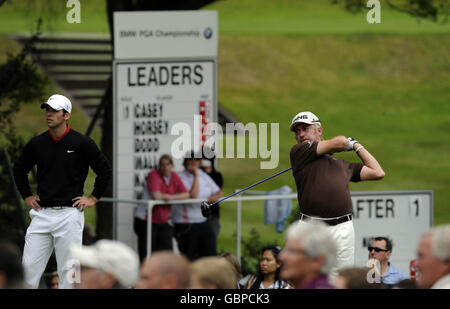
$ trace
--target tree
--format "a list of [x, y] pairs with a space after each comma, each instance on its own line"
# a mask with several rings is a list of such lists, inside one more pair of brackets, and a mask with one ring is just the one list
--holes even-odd
[[23, 104], [27, 104], [36, 100], [36, 99], [43, 100], [46, 88], [49, 82], [45, 75], [39, 72], [36, 66], [28, 56], [31, 52], [34, 44], [39, 38], [40, 21], [39, 20], [37, 32], [16, 56], [9, 53], [6, 63], [0, 66], [0, 147], [2, 150], [0, 157], [0, 238], [5, 238], [22, 247], [24, 239], [24, 229], [23, 225], [20, 221], [22, 217], [16, 214], [23, 210], [18, 208], [21, 200], [16, 198], [14, 183], [11, 178], [10, 170], [8, 164], [8, 158], [12, 163], [17, 160], [25, 143], [22, 137], [18, 136], [13, 121], [14, 116], [20, 109]]
[[[386, 0], [382, 1], [380, 0], [380, 3], [384, 2], [391, 8], [418, 18], [430, 20], [434, 22], [447, 22], [450, 11], [450, 2], [447, 0]], [[366, 9], [367, 0], [331, 0], [331, 4], [338, 4], [343, 5], [347, 11], [354, 13], [360, 12], [361, 10]]]
[[[111, 37], [113, 40], [113, 12], [118, 11], [169, 10], [194, 10], [202, 7], [215, 1], [216, 0], [173, 0], [169, 1], [163, 0], [106, 0], [108, 20]], [[435, 22], [442, 21], [447, 21], [450, 8], [449, 0], [385, 0], [389, 7], [419, 18], [431, 20]], [[102, 136], [101, 147], [103, 151], [108, 158], [112, 163], [112, 147], [113, 143], [112, 128], [112, 81], [110, 80], [109, 85], [103, 99], [105, 102], [104, 119], [102, 127]], [[110, 204], [101, 203], [96, 209], [97, 213], [97, 233], [100, 238], [112, 238], [112, 227], [113, 209]], [[55, 3], [60, 3], [53, 0], [40, 1], [34, 0], [30, 0], [27, 4], [30, 10], [34, 7], [41, 7], [39, 15], [46, 16], [47, 26], [51, 19], [51, 10], [55, 10], [59, 7], [63, 10], [66, 8], [60, 6], [56, 6]], [[0, 119], [0, 125], [3, 129], [2, 133], [9, 142], [9, 149], [12, 159], [14, 160], [15, 153], [13, 145], [17, 148], [21, 147], [21, 142], [20, 138], [16, 136], [14, 128], [9, 124], [3, 128], [2, 120]], [[344, 5], [345, 9], [350, 12], [357, 12], [366, 8], [367, 0], [329, 0], [333, 4]], [[35, 85], [31, 84], [37, 75], [30, 74], [23, 76], [26, 79], [21, 79], [20, 84], [16, 87], [24, 87], [26, 84], [21, 103], [22, 102], [26, 103], [26, 91], [31, 92], [36, 89]], [[20, 108], [20, 104], [13, 105], [5, 109], [0, 118], [6, 119], [16, 112]], [[2, 110], [8, 103], [3, 103], [2, 94], [5, 94], [4, 99], [6, 102], [13, 97], [12, 91], [7, 96], [2, 82], [0, 85], [0, 102]], [[105, 196], [112, 196], [112, 183], [105, 193]], [[29, 67], [21, 67], [23, 73], [31, 69], [32, 62], [28, 62]], [[12, 86], [7, 74], [1, 78], [6, 78], [6, 85]], [[6, 1], [0, 0], [0, 8]], [[16, 59], [16, 65], [21, 62]], [[15, 73], [9, 76], [19, 76]], [[13, 59], [9, 59], [8, 62], [13, 61]], [[30, 71], [36, 74], [37, 71]]]

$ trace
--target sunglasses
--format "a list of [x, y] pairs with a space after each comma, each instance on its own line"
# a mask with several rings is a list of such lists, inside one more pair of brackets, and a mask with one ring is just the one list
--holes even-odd
[[375, 252], [387, 252], [388, 250], [375, 247], [368, 247], [368, 251], [371, 252], [373, 250], [375, 250]]

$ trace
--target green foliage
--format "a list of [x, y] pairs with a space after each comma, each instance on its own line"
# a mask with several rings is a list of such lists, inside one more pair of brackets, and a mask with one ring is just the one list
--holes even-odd
[[250, 231], [250, 235], [248, 239], [243, 238], [242, 243], [241, 273], [245, 276], [249, 274], [254, 273], [257, 271], [258, 266], [261, 255], [261, 252], [264, 247], [268, 245], [280, 245], [276, 241], [268, 242], [265, 240], [261, 241], [260, 234], [253, 227]]
[[45, 77], [37, 71], [36, 66], [27, 56], [25, 49], [17, 55], [13, 55], [9, 54], [7, 62], [0, 67], [0, 99], [2, 103], [2, 107], [5, 108], [6, 104], [5, 99], [9, 99], [9, 104], [7, 109], [2, 111], [1, 118], [6, 117], [18, 111], [20, 106], [17, 102], [31, 102], [32, 100], [43, 96], [45, 85], [47, 81]]
[[293, 206], [293, 209], [289, 216], [286, 220], [286, 227], [284, 228], [287, 228], [294, 222], [299, 220], [300, 218], [300, 214], [299, 207], [297, 203], [294, 203], [297, 205]]
[[[280, 122], [280, 169], [289, 166], [288, 155], [294, 140], [285, 127], [300, 109], [314, 109], [326, 123], [326, 136], [352, 134], [364, 141], [386, 169], [387, 175], [383, 181], [351, 184], [351, 190], [398, 190], [431, 189], [435, 192], [434, 223], [439, 224], [450, 222], [450, 213], [448, 209], [450, 175], [447, 171], [450, 167], [447, 157], [450, 150], [449, 119], [450, 111], [448, 86], [449, 76], [449, 39], [450, 23], [441, 24], [426, 20], [419, 23], [409, 15], [392, 9], [382, 1], [382, 23], [377, 25], [367, 24], [365, 17], [368, 9], [364, 8], [357, 14], [350, 14], [338, 5], [330, 5], [330, 0], [229, 0], [216, 2], [204, 9], [219, 11], [219, 73], [218, 89], [219, 101], [242, 122]], [[226, 195], [272, 174], [275, 170], [260, 170], [258, 159], [219, 159], [219, 168], [224, 174]], [[82, 24], [68, 24], [65, 20], [66, 9], [54, 15], [55, 29], [62, 32], [108, 32], [104, 1], [82, 1]], [[28, 32], [28, 22], [36, 18], [22, 16], [21, 9], [13, 6], [17, 5], [29, 8], [28, 1], [9, 1], [0, 8], [0, 32]], [[234, 251], [236, 246], [234, 234], [236, 217], [234, 203], [225, 203], [221, 215], [221, 232], [218, 245], [226, 251]], [[282, 235], [275, 235], [274, 228], [263, 226], [263, 213], [258, 206], [245, 207], [242, 213], [247, 220], [243, 225], [243, 237], [249, 235], [250, 226], [256, 228], [263, 240], [278, 236], [282, 244]], [[31, 135], [30, 122], [34, 133], [38, 123], [32, 105], [25, 105], [16, 124], [21, 134]], [[292, 175], [287, 175], [262, 184], [257, 189], [270, 191], [286, 183], [295, 188]], [[71, 120], [74, 128], [88, 127], [83, 116], [74, 114]], [[96, 223], [88, 215], [96, 212], [89, 209], [86, 214], [86, 222]], [[94, 185], [92, 176], [86, 183], [85, 192]], [[354, 157], [343, 153], [342, 158], [355, 162]], [[294, 204], [292, 217], [298, 211], [298, 205]]]
[[[6, 62], [0, 66], [0, 148], [5, 150], [11, 162], [16, 162], [25, 143], [22, 137], [18, 135], [14, 122], [16, 113], [20, 110], [21, 105], [32, 102], [36, 99], [42, 100], [48, 83], [48, 79], [43, 74], [38, 71], [36, 66], [28, 56], [35, 41], [38, 40], [39, 30], [31, 41], [18, 54], [14, 55], [9, 54]], [[11, 166], [8, 167], [6, 156], [2, 150], [0, 157], [0, 202], [0, 236], [21, 245], [23, 241], [22, 217], [19, 215], [17, 201], [11, 177]]]
[[[380, 1], [380, 5], [386, 3], [390, 8], [410, 15], [415, 17], [432, 20], [434, 23], [441, 19], [443, 22], [447, 22], [450, 9], [450, 5], [448, 0], [386, 0], [384, 1]], [[344, 6], [346, 10], [352, 13], [356, 13], [367, 7], [367, 0], [331, 0], [331, 3], [336, 4], [340, 4]]]
[[47, 77], [38, 71], [36, 65], [28, 56], [33, 49], [33, 45], [38, 41], [40, 33], [39, 29], [40, 25], [40, 21], [38, 21], [38, 30], [18, 54], [14, 55], [8, 54], [6, 63], [2, 64], [0, 68], [0, 136], [4, 136], [5, 141], [0, 141], [6, 143], [6, 147], [10, 144], [16, 144], [19, 138], [15, 134], [15, 128], [13, 122], [13, 115], [19, 111], [22, 103], [29, 103], [36, 99], [43, 99], [46, 87], [49, 83]]

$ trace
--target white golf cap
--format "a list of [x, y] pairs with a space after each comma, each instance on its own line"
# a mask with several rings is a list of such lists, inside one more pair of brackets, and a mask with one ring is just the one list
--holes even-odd
[[118, 241], [103, 239], [98, 241], [94, 244], [89, 246], [74, 246], [70, 249], [73, 258], [79, 261], [81, 265], [101, 270], [108, 273], [112, 274], [121, 285], [125, 287], [130, 287], [134, 285], [138, 279], [140, 263], [138, 255], [128, 246]]
[[64, 109], [65, 110], [69, 113], [71, 113], [72, 106], [70, 100], [66, 97], [62, 95], [56, 94], [54, 94], [45, 102], [41, 104], [41, 109], [46, 108], [46, 105], [48, 105], [55, 110], [59, 111], [60, 110]]
[[202, 167], [210, 167], [212, 166], [211, 161], [206, 159], [202, 159], [201, 164]]
[[321, 123], [319, 119], [316, 115], [311, 112], [307, 111], [303, 112], [301, 112], [296, 115], [292, 120], [290, 127], [290, 131], [294, 131], [296, 124], [300, 123], [313, 124], [317, 124], [321, 127]]

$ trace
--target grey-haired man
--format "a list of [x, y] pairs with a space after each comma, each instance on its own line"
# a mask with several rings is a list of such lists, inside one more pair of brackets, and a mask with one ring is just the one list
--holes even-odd
[[[386, 175], [377, 160], [357, 141], [352, 138], [347, 138], [343, 136], [339, 136], [326, 140], [322, 138], [323, 130], [322, 124], [317, 116], [307, 110], [296, 115], [291, 122], [290, 129], [294, 133], [297, 144], [292, 147], [290, 153], [291, 164], [298, 192], [298, 200], [301, 212], [300, 223], [307, 224], [304, 220], [319, 220], [327, 224], [329, 231], [337, 243], [337, 264], [329, 274], [332, 279], [337, 273], [337, 269], [354, 264], [354, 232], [352, 220], [352, 203], [348, 183], [361, 181], [381, 179]], [[354, 150], [363, 163], [352, 163], [332, 157], [332, 153]]]
[[447, 224], [431, 228], [431, 230], [424, 234], [417, 248], [417, 265], [418, 271], [417, 284], [419, 288], [446, 289], [450, 289], [450, 224]]

